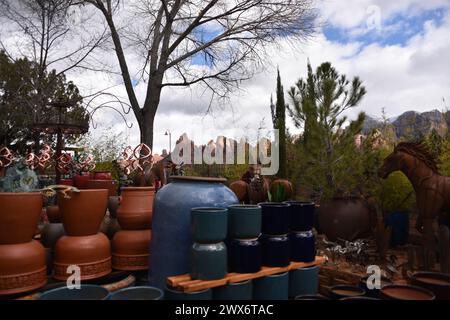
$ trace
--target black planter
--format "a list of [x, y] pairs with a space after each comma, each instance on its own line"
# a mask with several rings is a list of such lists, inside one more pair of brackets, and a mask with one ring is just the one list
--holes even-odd
[[314, 234], [310, 231], [306, 231], [304, 232], [292, 232], [289, 234], [290, 256], [290, 260], [298, 262], [311, 262], [315, 260], [316, 251], [315, 246], [315, 239]]
[[287, 235], [271, 236], [266, 235], [262, 235], [260, 239], [262, 243], [263, 251], [263, 265], [270, 267], [283, 267], [288, 266], [290, 262], [289, 245], [289, 240]]
[[289, 210], [290, 205], [286, 203], [264, 202], [266, 203], [259, 203], [262, 209], [262, 233], [268, 235], [283, 235], [288, 233], [289, 231], [290, 218], [289, 217], [290, 212]]
[[229, 254], [230, 264], [230, 268], [233, 272], [244, 273], [253, 273], [257, 272], [261, 270], [262, 258], [262, 249], [261, 245], [257, 239], [253, 239], [245, 240], [237, 239], [230, 241]]
[[290, 225], [289, 227], [291, 231], [307, 231], [312, 229], [314, 225], [315, 203], [311, 202], [289, 201], [283, 202], [290, 205], [289, 209], [289, 213]]

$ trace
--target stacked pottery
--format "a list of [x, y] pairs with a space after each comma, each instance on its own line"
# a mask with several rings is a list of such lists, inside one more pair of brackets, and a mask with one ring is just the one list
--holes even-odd
[[117, 219], [122, 230], [115, 232], [112, 242], [112, 265], [114, 269], [131, 271], [144, 270], [148, 270], [149, 252], [149, 248], [151, 240], [151, 230], [153, 210], [153, 203], [155, 192], [155, 187], [127, 187], [122, 189], [120, 204], [117, 210]]
[[288, 231], [289, 233], [289, 204], [285, 203], [265, 202], [267, 203], [260, 203], [262, 210], [262, 233], [261, 238], [263, 257], [263, 265], [270, 267], [285, 267], [289, 265], [290, 261]]
[[68, 197], [58, 193], [58, 204], [66, 235], [62, 236], [56, 243], [55, 248], [54, 266], [54, 279], [65, 281], [76, 272], [75, 266], [79, 268], [80, 280], [86, 280], [99, 278], [111, 273], [111, 254], [110, 243], [107, 237], [99, 231], [101, 223], [106, 212], [108, 193], [107, 189], [91, 190], [87, 189], [76, 192], [71, 192]]
[[262, 214], [260, 205], [232, 205], [228, 207], [228, 224], [229, 262], [229, 267], [232, 272], [243, 273], [254, 273], [261, 270], [262, 260], [262, 249], [258, 238], [261, 233]]
[[224, 242], [227, 234], [228, 212], [227, 208], [208, 208], [193, 208], [191, 211], [192, 230], [193, 244], [191, 250], [191, 268], [190, 272], [192, 279], [205, 280], [215, 280], [224, 278], [227, 273], [227, 248]]
[[38, 224], [43, 204], [41, 193], [34, 192], [32, 193], [0, 193], [0, 295], [10, 295], [30, 291], [44, 286], [47, 282], [46, 269], [46, 256], [44, 247], [38, 242], [32, 239]]

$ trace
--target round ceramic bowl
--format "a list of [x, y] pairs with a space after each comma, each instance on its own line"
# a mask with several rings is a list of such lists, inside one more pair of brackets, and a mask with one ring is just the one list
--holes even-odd
[[165, 299], [168, 300], [212, 300], [212, 291], [211, 289], [207, 289], [199, 291], [193, 292], [183, 292], [176, 290], [168, 288], [166, 288], [165, 291]]
[[224, 278], [227, 273], [227, 248], [224, 242], [218, 242], [220, 243], [207, 244], [194, 243], [191, 249], [191, 275], [192, 279], [207, 280], [215, 280]]
[[219, 208], [202, 207], [191, 209], [191, 215], [192, 235], [193, 241], [200, 243], [215, 243], [223, 241], [227, 237], [228, 215], [228, 210], [225, 208]]
[[261, 232], [262, 214], [261, 207], [257, 205], [244, 205], [241, 204], [237, 205], [233, 205], [228, 207], [228, 237], [234, 239], [250, 239], [259, 237]]
[[376, 298], [365, 296], [354, 296], [352, 297], [345, 297], [338, 300], [354, 301], [358, 301], [375, 300], [381, 300]]
[[312, 267], [301, 268], [289, 271], [289, 297], [294, 297], [308, 295], [316, 295], [318, 291], [319, 283], [318, 272], [319, 274], [319, 266], [310, 266]]
[[329, 300], [328, 298], [322, 295], [318, 294], [314, 295], [300, 295], [295, 297], [294, 300]]
[[252, 280], [248, 280], [236, 283], [230, 283], [224, 286], [213, 288], [213, 300], [252, 300]]
[[79, 289], [70, 289], [66, 286], [50, 290], [45, 292], [40, 295], [39, 299], [42, 300], [106, 300], [109, 296], [109, 291], [101, 286], [96, 285], [82, 284]]
[[330, 288], [330, 295], [331, 299], [336, 300], [338, 300], [344, 298], [359, 296], [364, 296], [365, 294], [365, 290], [361, 289], [360, 287], [347, 285], [335, 285]]
[[450, 300], [450, 274], [447, 274], [435, 272], [430, 272], [420, 271], [422, 272], [417, 272], [412, 275], [411, 279], [411, 283], [416, 286], [422, 287], [431, 291], [436, 295], [436, 299], [443, 300]]
[[387, 300], [435, 300], [435, 295], [430, 291], [426, 289], [420, 287], [408, 285], [397, 285], [393, 284], [391, 285], [387, 285], [383, 287], [380, 291], [380, 298]]
[[262, 247], [257, 239], [253, 239], [243, 240], [236, 239], [231, 241], [229, 249], [230, 268], [233, 272], [244, 273], [252, 273], [257, 272], [261, 270], [262, 260]]
[[289, 241], [287, 235], [274, 236], [263, 235], [260, 239], [261, 239], [263, 256], [263, 265], [270, 267], [284, 267], [289, 265], [290, 261], [289, 245]]
[[315, 239], [314, 234], [310, 231], [304, 231], [300, 232], [291, 232], [289, 235], [290, 257], [290, 261], [303, 262], [311, 262], [315, 260], [315, 256], [316, 252], [315, 247]]
[[289, 272], [279, 274], [271, 275], [260, 278], [253, 280], [253, 300], [288, 300], [289, 278]]
[[290, 213], [289, 208], [289, 204], [285, 203], [266, 202], [257, 204], [262, 207], [262, 233], [269, 235], [281, 235], [289, 233], [289, 225], [290, 221], [289, 216]]
[[290, 205], [289, 209], [289, 213], [290, 225], [289, 227], [291, 231], [307, 231], [312, 229], [314, 224], [314, 220], [315, 204], [314, 202], [287, 201], [283, 202]]
[[388, 278], [384, 276], [381, 277], [380, 282], [380, 288], [373, 287], [374, 283], [370, 282], [371, 289], [370, 287], [369, 289], [368, 280], [370, 276], [365, 276], [363, 277], [362, 277], [359, 283], [359, 287], [365, 290], [366, 291], [366, 295], [370, 297], [377, 298], [379, 297], [379, 293], [380, 289], [387, 285], [393, 284], [392, 283], [392, 281]]
[[149, 286], [138, 286], [134, 287], [130, 287], [118, 290], [110, 294], [109, 300], [161, 300], [164, 296], [164, 292], [158, 288]]

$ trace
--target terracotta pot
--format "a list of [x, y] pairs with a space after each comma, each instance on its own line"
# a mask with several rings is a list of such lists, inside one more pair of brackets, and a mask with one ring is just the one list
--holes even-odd
[[95, 171], [94, 174], [94, 179], [97, 180], [110, 180], [112, 179], [112, 175], [110, 171]]
[[41, 215], [43, 202], [42, 194], [38, 192], [31, 192], [29, 193], [0, 193], [0, 208], [1, 212], [0, 217], [0, 244], [15, 244], [29, 242], [34, 235]]
[[329, 240], [335, 241], [339, 238], [350, 241], [370, 235], [371, 229], [371, 213], [364, 200], [355, 197], [353, 198], [337, 198], [333, 199], [327, 203], [321, 205], [318, 210], [318, 221], [320, 230], [326, 235]]
[[80, 192], [70, 192], [70, 199], [64, 198], [63, 194], [58, 194], [58, 202], [64, 227], [68, 236], [80, 236], [95, 235], [99, 230], [101, 223], [106, 212], [108, 195], [108, 191], [104, 189], [98, 190], [80, 190]]
[[151, 227], [155, 189], [154, 187], [127, 187], [122, 189], [120, 206], [117, 211], [117, 217], [122, 229], [130, 230], [147, 229]]
[[73, 182], [74, 186], [80, 189], [86, 189], [87, 187], [88, 181], [91, 179], [89, 175], [75, 175], [73, 178]]
[[71, 178], [67, 179], [60, 179], [60, 180], [59, 184], [62, 185], [66, 185], [73, 186], [73, 179], [69, 179]]
[[450, 274], [439, 273], [435, 272], [428, 272], [422, 271], [424, 272], [417, 272], [412, 275], [411, 279], [411, 283], [416, 286], [422, 287], [431, 291], [435, 294], [437, 299], [444, 300], [450, 300]]
[[293, 187], [291, 182], [286, 179], [277, 179], [273, 181], [272, 182], [270, 186], [270, 191], [272, 195], [276, 194], [276, 191], [279, 186], [284, 187], [285, 195], [286, 199], [284, 200], [291, 199], [293, 195]]
[[356, 286], [344, 285], [335, 285], [330, 288], [330, 297], [335, 300], [346, 298], [348, 297], [363, 296], [366, 294], [365, 290], [361, 288]]
[[117, 182], [114, 180], [88, 180], [86, 188], [89, 189], [107, 189], [108, 191], [108, 195], [111, 196], [116, 196], [117, 194]]
[[46, 207], [46, 214], [49, 222], [52, 223], [60, 223], [61, 221], [61, 217], [59, 209], [60, 208], [56, 205], [50, 205]]
[[143, 230], [121, 230], [115, 233], [114, 237], [111, 243], [112, 249], [112, 264], [114, 269], [121, 270], [144, 270], [148, 269], [149, 252], [149, 248], [151, 241], [151, 229], [145, 229]]
[[54, 277], [55, 279], [64, 281], [73, 274], [67, 272], [67, 268], [71, 265], [76, 265], [80, 267], [81, 280], [86, 280], [99, 278], [108, 274], [111, 272], [111, 254], [110, 243], [108, 239], [104, 234], [100, 232], [96, 234], [87, 236], [63, 236], [56, 242], [53, 268], [55, 272]]
[[46, 269], [46, 255], [44, 247], [37, 241], [32, 240], [28, 242], [17, 244], [6, 244], [0, 245], [0, 295], [9, 295], [33, 290], [44, 286], [47, 282]]
[[380, 289], [380, 298], [390, 300], [435, 300], [435, 295], [430, 291], [426, 289], [419, 287], [407, 285], [397, 285], [393, 284], [391, 285], [387, 285]]

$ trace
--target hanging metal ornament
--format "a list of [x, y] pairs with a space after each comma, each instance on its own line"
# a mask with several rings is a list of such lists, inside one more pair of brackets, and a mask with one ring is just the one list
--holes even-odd
[[12, 151], [10, 150], [6, 147], [2, 147], [0, 150], [0, 168], [5, 168], [11, 165], [16, 159]]

